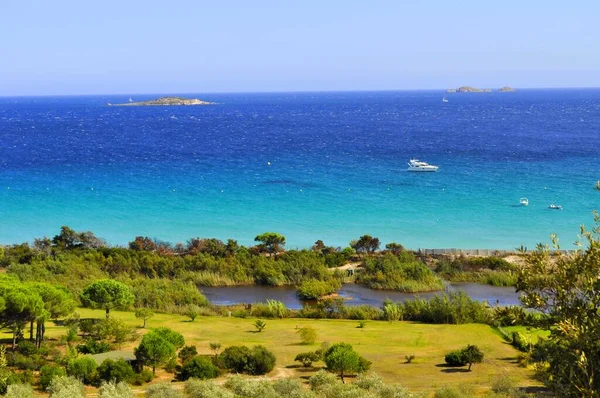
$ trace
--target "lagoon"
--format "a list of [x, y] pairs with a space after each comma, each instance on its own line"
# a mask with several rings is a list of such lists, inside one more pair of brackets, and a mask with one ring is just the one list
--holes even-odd
[[[278, 300], [284, 303], [288, 309], [301, 309], [306, 302], [297, 298], [296, 288], [292, 286], [275, 287], [255, 285], [247, 286], [215, 287], [206, 287], [200, 288], [211, 303], [218, 305], [228, 305], [264, 302], [268, 299]], [[401, 302], [419, 297], [427, 299], [443, 292], [434, 292], [408, 293], [393, 291], [373, 290], [357, 284], [344, 284], [338, 292], [339, 296], [344, 299], [346, 304], [351, 306], [362, 305], [380, 306], [386, 298]], [[514, 287], [500, 287], [471, 283], [449, 283], [446, 288], [446, 292], [463, 291], [469, 295], [473, 300], [486, 301], [492, 305], [519, 305], [519, 296]]]

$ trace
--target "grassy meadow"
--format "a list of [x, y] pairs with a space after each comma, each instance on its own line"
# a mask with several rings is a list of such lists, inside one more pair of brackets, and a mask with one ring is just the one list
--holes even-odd
[[[294, 360], [297, 353], [316, 350], [322, 342], [344, 342], [352, 344], [357, 352], [373, 362], [371, 371], [378, 373], [389, 383], [398, 383], [412, 390], [432, 394], [437, 388], [454, 385], [471, 385], [476, 393], [485, 394], [495, 377], [508, 374], [519, 386], [534, 386], [540, 384], [533, 379], [533, 371], [517, 366], [516, 361], [519, 352], [505, 342], [491, 327], [481, 324], [451, 325], [438, 325], [403, 322], [368, 321], [364, 328], [358, 328], [358, 321], [347, 320], [283, 319], [266, 319], [266, 329], [257, 334], [253, 325], [255, 318], [209, 317], [197, 317], [196, 322], [190, 322], [185, 316], [157, 314], [147, 324], [148, 328], [166, 326], [183, 334], [187, 345], [196, 345], [200, 354], [212, 354], [209, 348], [209, 342], [220, 342], [223, 348], [232, 345], [264, 345], [277, 356], [276, 369], [266, 377], [296, 377], [306, 379], [318, 369], [301, 369]], [[444, 367], [444, 355], [449, 351], [463, 347], [468, 344], [476, 344], [485, 354], [484, 363], [473, 365], [473, 371]], [[313, 345], [302, 345], [296, 329], [309, 325], [317, 331], [317, 342]], [[129, 324], [141, 327], [142, 322], [134, 317], [134, 313], [114, 311], [110, 316], [124, 320]], [[49, 322], [47, 326], [47, 338], [57, 339], [66, 333], [66, 329]], [[104, 311], [79, 308], [78, 311], [82, 318], [105, 317]], [[169, 381], [173, 376], [161, 370], [158, 378]], [[405, 364], [405, 355], [416, 355], [411, 364]], [[124, 345], [123, 350], [134, 350], [135, 342]], [[2, 334], [2, 339], [9, 339], [9, 334]], [[146, 330], [139, 328], [138, 332], [142, 334]], [[144, 387], [134, 387], [138, 392]], [[324, 365], [318, 362], [316, 368]]]

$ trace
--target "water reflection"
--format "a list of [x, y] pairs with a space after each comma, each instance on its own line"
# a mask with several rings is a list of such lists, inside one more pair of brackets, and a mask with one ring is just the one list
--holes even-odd
[[[211, 302], [218, 305], [230, 305], [234, 304], [263, 302], [269, 299], [281, 301], [290, 309], [301, 309], [304, 302], [298, 299], [295, 288], [290, 286], [280, 287], [271, 287], [255, 285], [250, 286], [218, 287], [202, 287], [202, 291]], [[396, 301], [403, 301], [417, 297], [428, 299], [441, 292], [405, 293], [393, 291], [382, 291], [369, 289], [360, 285], [352, 284], [344, 284], [338, 293], [342, 297], [347, 305], [365, 305], [380, 306], [386, 298]], [[519, 305], [519, 294], [515, 292], [514, 287], [499, 287], [470, 283], [453, 283], [447, 285], [446, 291], [450, 292], [457, 291], [464, 291], [472, 298], [479, 301], [487, 301], [492, 305]]]

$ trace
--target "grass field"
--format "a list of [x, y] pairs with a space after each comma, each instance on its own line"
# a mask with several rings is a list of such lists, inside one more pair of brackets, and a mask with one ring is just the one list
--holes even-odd
[[[293, 359], [298, 353], [317, 349], [321, 342], [344, 342], [352, 344], [357, 352], [373, 362], [371, 370], [383, 376], [387, 383], [398, 383], [414, 391], [432, 392], [437, 388], [452, 385], [472, 385], [479, 394], [488, 390], [494, 378], [506, 374], [520, 386], [535, 386], [540, 384], [532, 378], [532, 371], [518, 366], [515, 361], [519, 352], [506, 343], [491, 327], [480, 324], [454, 325], [434, 325], [404, 322], [369, 321], [364, 328], [357, 328], [359, 322], [350, 320], [266, 319], [267, 328], [260, 333], [256, 333], [253, 325], [254, 319], [246, 319], [222, 317], [198, 317], [195, 322], [190, 322], [183, 316], [158, 314], [148, 321], [148, 328], [166, 326], [183, 334], [188, 345], [196, 345], [200, 354], [211, 354], [208, 344], [214, 341], [220, 342], [224, 348], [231, 345], [264, 345], [277, 356], [276, 369], [267, 377], [297, 377], [306, 379], [316, 370], [299, 369]], [[451, 350], [461, 348], [468, 344], [476, 344], [485, 354], [484, 363], [473, 365], [473, 372], [444, 367], [444, 355]], [[311, 346], [301, 345], [297, 329], [309, 325], [317, 331], [317, 343]], [[133, 325], [141, 326], [141, 321], [135, 318], [133, 313], [113, 311], [110, 315]], [[53, 340], [65, 334], [65, 328], [56, 326], [49, 321], [46, 335]], [[99, 310], [77, 309], [82, 318], [94, 317], [103, 318], [105, 313]], [[405, 364], [405, 355], [416, 355], [412, 364]], [[160, 372], [161, 379], [170, 379], [171, 375]], [[132, 350], [136, 343], [131, 343], [123, 349]], [[138, 329], [140, 334], [144, 333], [144, 329]]]

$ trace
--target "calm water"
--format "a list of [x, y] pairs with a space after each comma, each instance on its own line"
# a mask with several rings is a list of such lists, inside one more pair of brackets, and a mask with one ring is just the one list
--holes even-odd
[[[0, 243], [13, 243], [56, 234], [61, 225], [94, 232], [114, 244], [124, 244], [139, 234], [179, 243], [196, 236], [238, 239], [243, 244], [251, 244], [254, 236], [270, 229], [287, 235], [289, 247], [308, 247], [317, 239], [340, 246], [367, 232], [385, 241], [398, 241], [409, 247], [513, 248], [547, 240], [550, 233], [559, 233], [566, 249], [575, 240], [580, 223], [590, 223], [592, 209], [600, 209], [600, 194], [593, 188], [600, 175], [600, 90], [524, 91], [515, 93], [465, 94], [448, 95], [449, 103], [443, 104], [441, 91], [408, 92], [196, 95], [220, 105], [201, 107], [106, 107], [106, 102], [125, 102], [129, 97], [0, 98]], [[407, 159], [415, 157], [441, 166], [438, 173], [415, 174], [405, 172]], [[513, 207], [522, 196], [529, 197], [530, 207]], [[546, 210], [549, 203], [563, 204], [564, 211]], [[138, 101], [157, 96], [131, 96]]]
[[[212, 303], [219, 305], [229, 305], [243, 303], [252, 303], [263, 302], [269, 299], [281, 301], [290, 309], [302, 309], [303, 302], [297, 298], [295, 287], [270, 287], [254, 285], [252, 286], [217, 287], [207, 287], [200, 289]], [[415, 293], [404, 293], [393, 291], [382, 291], [369, 289], [360, 285], [352, 284], [344, 284], [338, 293], [344, 299], [347, 305], [370, 305], [379, 307], [386, 298], [400, 302], [418, 297], [426, 299], [434, 296], [440, 292]], [[472, 298], [479, 301], [486, 301], [493, 305], [520, 305], [519, 296], [513, 287], [498, 287], [469, 283], [448, 284], [448, 291], [464, 291]]]

